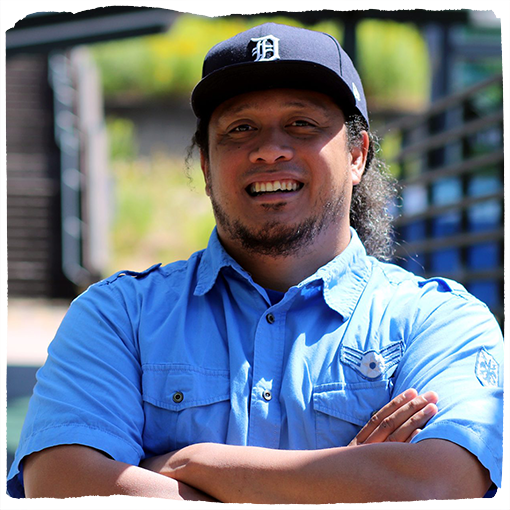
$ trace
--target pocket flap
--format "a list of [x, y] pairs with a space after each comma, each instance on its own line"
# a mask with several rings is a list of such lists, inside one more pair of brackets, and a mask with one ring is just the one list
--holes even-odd
[[191, 407], [207, 405], [230, 399], [230, 379], [228, 370], [216, 370], [182, 364], [143, 364], [142, 384], [143, 400], [154, 405], [174, 411], [180, 411]]
[[330, 383], [318, 386], [314, 389], [313, 402], [315, 410], [360, 426], [364, 426], [371, 417], [373, 412], [377, 411], [387, 403], [390, 399], [391, 382], [387, 380], [377, 381], [378, 382], [349, 384], [337, 383]]

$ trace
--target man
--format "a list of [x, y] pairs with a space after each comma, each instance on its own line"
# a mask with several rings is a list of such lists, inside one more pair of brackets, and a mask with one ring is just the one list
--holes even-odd
[[202, 80], [193, 91], [192, 106], [199, 120], [195, 141], [217, 224], [206, 249], [183, 261], [139, 273], [123, 272], [93, 286], [73, 303], [49, 350], [48, 360], [39, 375], [8, 484], [11, 495], [32, 497], [125, 494], [211, 501], [267, 503], [321, 503], [482, 497], [492, 484], [501, 485], [502, 401], [502, 337], [488, 309], [456, 283], [438, 278], [426, 281], [366, 254], [360, 235], [371, 255], [388, 256], [384, 182], [376, 164], [362, 85], [350, 59], [330, 35], [268, 23], [240, 34], [214, 47], [206, 57]]

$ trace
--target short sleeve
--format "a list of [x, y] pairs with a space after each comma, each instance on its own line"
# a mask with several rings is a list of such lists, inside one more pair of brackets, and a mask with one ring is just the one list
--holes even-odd
[[118, 288], [116, 277], [92, 286], [72, 303], [49, 349], [46, 364], [37, 372], [37, 381], [22, 431], [20, 441], [8, 479], [8, 493], [14, 497], [24, 497], [21, 459], [34, 452], [60, 444], [80, 444], [100, 450], [116, 460], [137, 465], [143, 454], [142, 435], [144, 420], [141, 393], [141, 370], [136, 339], [137, 303], [136, 294]]
[[492, 481], [500, 488], [502, 475], [503, 381], [503, 340], [498, 323], [485, 305], [462, 289], [453, 288], [446, 282], [427, 281], [423, 285], [423, 291], [408, 341], [407, 347], [396, 374], [394, 391], [395, 395], [413, 386], [420, 392], [432, 390], [439, 394], [438, 407], [439, 411], [416, 437], [413, 442], [431, 438], [438, 438], [453, 442], [469, 450], [490, 472]]

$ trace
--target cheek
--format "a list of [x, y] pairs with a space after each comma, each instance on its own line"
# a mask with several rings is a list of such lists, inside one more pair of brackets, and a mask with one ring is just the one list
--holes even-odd
[[332, 186], [336, 187], [344, 184], [346, 180], [351, 180], [350, 165], [349, 159], [345, 152], [324, 147], [316, 156], [313, 162], [313, 167], [315, 167], [320, 178], [325, 182], [329, 182]]
[[205, 182], [205, 191], [208, 197], [214, 197], [218, 199], [224, 195], [225, 176], [222, 175], [216, 163], [212, 164], [214, 165], [210, 165], [208, 173], [204, 174]]
[[235, 181], [237, 177], [242, 174], [242, 169], [246, 167], [243, 164], [243, 159], [239, 152], [234, 150], [217, 150], [211, 155], [207, 182], [216, 188], [219, 186], [224, 186]]

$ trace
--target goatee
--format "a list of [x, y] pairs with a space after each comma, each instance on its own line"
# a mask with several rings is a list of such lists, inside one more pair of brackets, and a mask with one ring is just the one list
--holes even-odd
[[340, 192], [340, 196], [336, 201], [331, 200], [322, 204], [321, 214], [311, 216], [297, 224], [289, 225], [276, 220], [267, 222], [259, 228], [249, 228], [238, 219], [230, 219], [224, 210], [215, 198], [212, 192], [210, 196], [216, 221], [228, 234], [232, 240], [239, 241], [244, 249], [250, 253], [274, 257], [287, 257], [295, 254], [313, 243], [321, 231], [344, 216], [344, 205], [345, 199], [344, 194]]

